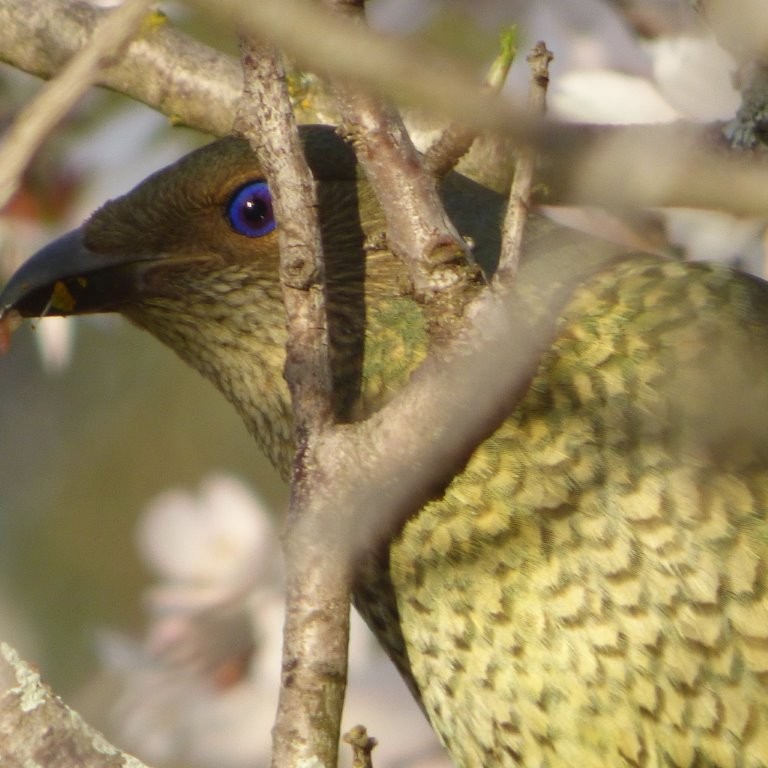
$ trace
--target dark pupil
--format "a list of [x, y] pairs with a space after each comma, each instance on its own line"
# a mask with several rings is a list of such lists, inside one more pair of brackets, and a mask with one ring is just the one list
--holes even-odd
[[265, 201], [255, 196], [246, 201], [243, 211], [244, 219], [249, 223], [255, 226], [259, 226], [263, 224], [269, 213], [268, 207]]
[[238, 233], [247, 237], [259, 238], [270, 233], [275, 227], [275, 223], [270, 192], [266, 182], [257, 180], [249, 183], [238, 189], [227, 204], [226, 213], [230, 226]]

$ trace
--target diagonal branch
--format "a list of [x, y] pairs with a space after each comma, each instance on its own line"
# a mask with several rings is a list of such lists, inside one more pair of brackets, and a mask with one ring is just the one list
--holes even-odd
[[[466, 71], [458, 80], [454, 77], [455, 65], [434, 71], [434, 57], [422, 61], [401, 41], [376, 39], [377, 72], [359, 69], [359, 82], [373, 85], [386, 78], [392, 93], [438, 88], [444, 113], [453, 119], [469, 121], [475, 130], [499, 131], [508, 139], [530, 142], [547, 160], [549, 171], [542, 181], [548, 187], [548, 204], [602, 205], [611, 208], [633, 206], [678, 206], [724, 210], [740, 215], [762, 216], [768, 208], [768, 187], [764, 165], [754, 160], [724, 153], [719, 127], [690, 124], [627, 126], [583, 126], [545, 122], [533, 132], [527, 130], [527, 121], [519, 122], [520, 110], [484, 97]], [[101, 72], [98, 82], [138, 100], [169, 116], [173, 120], [219, 136], [230, 132], [242, 86], [242, 76], [236, 60], [195, 41], [166, 24], [147, 30], [129, 46], [124, 56]], [[0, 60], [42, 77], [51, 77], [80, 48], [96, 21], [107, 12], [75, 0], [4, 0], [0, 5]], [[261, 13], [272, 6], [265, 0], [255, 7], [245, 2], [249, 28], [261, 37], [271, 37], [276, 27], [292, 46], [288, 52], [309, 67], [337, 76], [325, 45], [327, 12], [308, 37], [293, 34], [307, 25], [303, 17], [304, 5], [280, 0], [278, 13]], [[352, 40], [356, 51], [365, 49], [371, 33], [345, 25], [342, 52]], [[220, 0], [214, 9], [219, 18], [228, 17], [237, 0]], [[203, 7], [212, 0], [194, 0]]]
[[148, 10], [151, 0], [126, 0], [122, 5], [106, 16], [93, 33], [87, 45], [82, 48], [56, 77], [44, 86], [36, 97], [21, 112], [5, 134], [0, 149], [0, 208], [4, 206], [14, 193], [19, 184], [21, 175], [42, 142], [96, 80], [99, 70], [107, 58], [117, 55], [130, 38], [135, 35]]
[[64, 766], [76, 766], [80, 768], [146, 768], [143, 763], [113, 746], [103, 736], [84, 721], [79, 714], [71, 709], [42, 682], [37, 671], [19, 657], [15, 650], [5, 643], [0, 643], [0, 764], [5, 768], [21, 768], [25, 766], [38, 766], [42, 768], [60, 768]]
[[[470, 250], [453, 225], [446, 213], [439, 196], [435, 177], [425, 172], [420, 155], [414, 146], [397, 110], [374, 96], [346, 84], [344, 79], [337, 79], [334, 84], [346, 136], [352, 140], [359, 161], [382, 207], [386, 222], [387, 247], [407, 264], [416, 298], [428, 302], [440, 295], [440, 316], [445, 322], [445, 307], [452, 307], [456, 316], [460, 315], [464, 305], [460, 300], [453, 302], [444, 300], [448, 294], [462, 295], [466, 283], [477, 271], [469, 268]], [[348, 20], [359, 28], [364, 28], [364, 0], [323, 0], [338, 17]]]
[[[242, 71], [236, 60], [193, 39], [176, 29], [166, 21], [146, 26], [119, 56], [112, 56], [98, 72], [95, 82], [131, 97], [163, 113], [176, 123], [182, 123], [214, 135], [224, 135], [231, 130], [239, 97], [242, 91]], [[110, 12], [79, 0], [4, 0], [0, 5], [0, 60], [31, 74], [47, 79], [55, 76], [88, 40], [93, 30]]]

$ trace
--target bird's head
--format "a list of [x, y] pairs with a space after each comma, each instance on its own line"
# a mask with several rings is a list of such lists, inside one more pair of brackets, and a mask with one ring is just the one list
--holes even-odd
[[[246, 269], [252, 276], [263, 274], [271, 285], [275, 283], [277, 252], [276, 226], [269, 187], [254, 153], [243, 139], [227, 138], [209, 144], [151, 176], [126, 195], [106, 203], [81, 226], [40, 250], [15, 273], [0, 295], [0, 314], [13, 310], [24, 317], [117, 311], [135, 314], [133, 310], [147, 300], [185, 296], [202, 274]], [[354, 156], [330, 129], [316, 126], [303, 134], [321, 197], [355, 200], [357, 192]], [[355, 226], [336, 217], [338, 228]]]
[[[80, 227], [47, 246], [22, 265], [0, 293], [0, 352], [11, 318], [118, 311], [162, 341], [215, 384], [233, 404], [275, 465], [287, 474], [292, 454], [292, 416], [284, 374], [286, 332], [278, 265], [277, 227], [267, 180], [255, 155], [244, 140], [227, 138], [209, 144], [148, 178], [128, 194], [105, 204]], [[378, 202], [359, 171], [353, 152], [330, 126], [304, 126], [301, 131], [305, 154], [316, 183], [319, 219], [325, 256], [326, 297], [336, 417], [343, 421], [369, 413], [399, 389], [426, 351], [426, 332], [422, 308], [412, 297], [405, 268], [386, 247], [384, 220]], [[525, 254], [515, 286], [536, 322], [553, 321], [576, 284], [617, 259], [617, 249], [534, 217], [528, 218]], [[471, 238], [475, 259], [489, 274], [499, 254], [499, 225], [504, 212], [502, 197], [458, 174], [448, 174], [440, 190], [448, 213], [460, 233]]]
[[[277, 466], [286, 472], [292, 453], [291, 409], [283, 374], [286, 334], [278, 267], [277, 227], [267, 180], [255, 155], [244, 140], [227, 138], [209, 144], [148, 178], [129, 193], [102, 206], [81, 226], [40, 250], [18, 269], [0, 293], [0, 352], [11, 318], [119, 312], [161, 340], [213, 382], [237, 408], [249, 428]], [[354, 153], [330, 126], [304, 126], [301, 130], [304, 151], [316, 183], [319, 219], [325, 255], [326, 292], [336, 415], [341, 421], [369, 412], [396, 391], [424, 355], [427, 341], [421, 307], [412, 298], [405, 268], [387, 249], [383, 216], [375, 196], [359, 172]], [[531, 313], [548, 315], [584, 277], [614, 259], [617, 251], [531, 216], [527, 226], [526, 254], [516, 285], [531, 296]], [[503, 198], [458, 174], [448, 174], [440, 190], [445, 206], [458, 231], [472, 239], [474, 259], [490, 274], [498, 257]]]
[[[287, 390], [282, 375], [286, 335], [278, 273], [277, 228], [267, 181], [256, 157], [244, 140], [227, 138], [209, 144], [148, 178], [125, 196], [107, 202], [80, 227], [48, 245], [23, 264], [0, 293], [0, 318], [119, 312], [160, 339], [211, 380], [233, 402], [258, 440], [289, 448], [264, 447], [281, 467], [290, 453], [290, 413]], [[406, 294], [403, 268], [382, 245], [383, 220], [374, 197], [358, 172], [354, 154], [330, 127], [312, 126], [301, 129], [305, 152], [317, 186], [320, 222], [326, 258], [327, 290], [338, 417], [348, 417], [361, 388], [366, 325], [370, 318], [371, 293]], [[372, 255], [370, 243], [378, 243]]]
[[[168, 344], [184, 359], [213, 381], [243, 414], [247, 424], [262, 442], [278, 430], [277, 442], [291, 442], [286, 388], [282, 378], [285, 328], [278, 274], [277, 234], [269, 187], [255, 155], [245, 140], [226, 138], [194, 151], [175, 164], [151, 176], [126, 195], [106, 203], [79, 228], [50, 243], [21, 266], [0, 293], [0, 316], [36, 317], [118, 311]], [[329, 128], [317, 127], [303, 131], [305, 150], [317, 182], [324, 241], [328, 240], [337, 272], [362, 272], [365, 236], [359, 218], [375, 223], [377, 214], [362, 212], [354, 154]]]

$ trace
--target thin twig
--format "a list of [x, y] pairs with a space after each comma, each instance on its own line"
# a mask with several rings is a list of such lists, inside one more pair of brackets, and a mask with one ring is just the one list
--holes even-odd
[[[517, 272], [529, 208], [536, 160], [536, 150], [529, 146], [525, 146], [519, 151], [502, 233], [502, 242], [498, 269], [494, 277], [494, 285], [499, 286], [510, 286]], [[543, 115], [546, 108], [546, 93], [549, 81], [549, 66], [553, 55], [540, 40], [527, 58], [531, 72], [531, 79], [529, 89], [529, 110], [536, 116]]]
[[97, 28], [88, 44], [78, 52], [57, 77], [44, 86], [36, 97], [24, 108], [6, 133], [0, 149], [0, 208], [6, 204], [18, 187], [22, 173], [45, 138], [70, 110], [85, 92], [96, 80], [99, 70], [106, 59], [116, 56], [127, 41], [137, 33], [148, 10], [151, 0], [127, 0], [110, 14]]
[[[441, 178], [454, 169], [459, 161], [469, 150], [478, 134], [476, 130], [468, 129], [465, 124], [453, 121], [441, 134], [424, 153], [423, 163], [425, 171], [431, 175]], [[509, 71], [517, 52], [517, 28], [513, 26], [503, 31], [500, 37], [500, 51], [489, 69], [485, 83], [485, 92], [489, 94], [498, 94], [504, 86]]]
[[343, 741], [352, 747], [353, 757], [352, 768], [373, 768], [372, 756], [372, 752], [377, 744], [377, 740], [369, 736], [365, 727], [361, 725], [357, 725], [343, 735]]

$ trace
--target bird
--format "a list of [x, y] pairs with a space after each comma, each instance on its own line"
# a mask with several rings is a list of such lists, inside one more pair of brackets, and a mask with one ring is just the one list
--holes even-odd
[[[452, 480], [360, 565], [353, 589], [355, 605], [405, 678], [456, 765], [532, 768], [644, 766], [757, 768], [768, 763], [768, 283], [724, 265], [690, 262], [624, 249], [530, 215], [515, 293], [535, 323], [550, 323], [532, 374], [493, 433], [476, 447]], [[262, 450], [287, 479], [294, 449], [289, 392], [283, 377], [286, 331], [278, 273], [277, 230], [268, 181], [246, 140], [230, 137], [208, 143], [96, 211], [82, 226], [41, 249], [12, 276], [0, 294], [0, 315], [5, 318], [119, 312], [164, 343], [214, 384], [235, 407]], [[394, 396], [428, 353], [425, 307], [412, 293], [405, 267], [386, 247], [384, 216], [349, 146], [329, 127], [305, 126], [300, 135], [315, 180], [324, 251], [335, 418], [343, 422], [367, 417]], [[473, 257], [489, 278], [498, 259], [504, 197], [454, 172], [442, 182], [441, 193], [455, 227], [473, 243]]]

